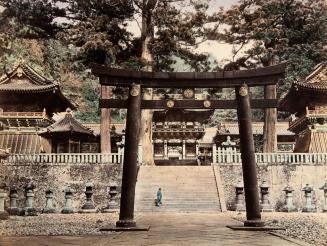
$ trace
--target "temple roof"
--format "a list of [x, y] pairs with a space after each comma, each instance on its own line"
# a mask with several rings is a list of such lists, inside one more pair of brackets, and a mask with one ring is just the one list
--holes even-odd
[[65, 116], [46, 128], [46, 129], [40, 132], [39, 135], [50, 136], [52, 136], [58, 134], [74, 134], [83, 135], [94, 136], [94, 135], [93, 131], [85, 127], [73, 117], [73, 116], [70, 109], [67, 109]]
[[299, 81], [293, 82], [290, 89], [284, 98], [280, 101], [279, 105], [279, 109], [283, 111], [288, 111], [288, 112], [301, 114], [305, 109], [306, 106], [318, 104], [322, 103], [327, 105], [327, 97], [326, 99], [327, 91], [327, 62], [319, 64], [315, 67], [313, 72], [304, 79]]
[[169, 109], [167, 110], [159, 111], [155, 111], [153, 114], [153, 122], [198, 122], [203, 123], [208, 120], [211, 116], [213, 114], [214, 110], [196, 110], [176, 109]]
[[60, 99], [66, 108], [69, 107], [75, 109], [75, 107], [62, 93], [60, 89], [59, 83], [50, 80], [41, 75], [37, 72], [31, 67], [22, 59], [18, 59], [16, 62], [12, 71], [6, 73], [0, 77], [0, 93], [28, 94], [35, 93], [43, 93], [50, 92], [56, 94]]

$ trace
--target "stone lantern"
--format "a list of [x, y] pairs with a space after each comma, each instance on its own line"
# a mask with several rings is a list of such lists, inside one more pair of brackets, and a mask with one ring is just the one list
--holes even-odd
[[7, 184], [3, 183], [0, 186], [0, 220], [5, 220], [9, 218], [9, 216], [8, 212], [4, 209], [5, 205], [5, 199], [7, 198], [6, 185]]
[[92, 198], [93, 194], [93, 183], [90, 182], [90, 180], [88, 180], [85, 186], [85, 193], [86, 199], [85, 204], [84, 204], [79, 212], [82, 213], [95, 213], [96, 211]]
[[236, 198], [235, 211], [245, 211], [243, 196], [244, 192], [244, 187], [242, 181], [238, 181], [237, 185], [235, 186]]
[[54, 207], [53, 206], [53, 192], [49, 189], [45, 191], [46, 197], [46, 205], [42, 212], [45, 213], [54, 213], [56, 212]]
[[34, 193], [35, 185], [31, 182], [30, 182], [24, 187], [25, 189], [25, 206], [22, 210], [21, 214], [27, 216], [37, 216], [36, 210], [34, 206]]
[[322, 210], [325, 214], [327, 211], [327, 180], [325, 183], [320, 189], [324, 191], [324, 202]]
[[261, 204], [260, 204], [262, 212], [269, 212], [273, 211], [272, 207], [269, 201], [269, 186], [267, 182], [266, 181], [262, 181], [262, 183], [260, 187], [261, 200]]
[[116, 200], [116, 197], [118, 193], [116, 184], [109, 187], [109, 193], [108, 191], [109, 197], [109, 202], [107, 207], [106, 208], [101, 211], [105, 213], [110, 213], [118, 211], [118, 204]]
[[296, 212], [297, 210], [297, 209], [293, 204], [293, 193], [294, 189], [292, 187], [288, 186], [283, 189], [283, 190], [285, 193], [286, 199], [286, 203], [284, 207], [282, 209], [283, 212]]
[[73, 204], [73, 189], [69, 186], [71, 185], [67, 185], [64, 189], [63, 191], [65, 194], [65, 206], [62, 210], [61, 213], [65, 214], [74, 213]]
[[312, 203], [313, 188], [307, 184], [306, 185], [302, 190], [303, 192], [304, 190], [304, 192], [306, 203], [302, 210], [302, 212], [316, 212], [316, 207]]
[[10, 205], [7, 211], [11, 215], [18, 215], [20, 214], [20, 210], [17, 206], [17, 204], [18, 194], [16, 186], [14, 186], [14, 185], [10, 187], [9, 195], [10, 201]]

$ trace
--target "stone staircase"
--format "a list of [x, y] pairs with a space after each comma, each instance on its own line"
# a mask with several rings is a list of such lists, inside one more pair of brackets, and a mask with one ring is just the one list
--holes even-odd
[[[217, 174], [212, 166], [141, 166], [139, 170], [137, 183], [136, 186], [136, 193], [135, 210], [138, 212], [214, 212], [221, 211], [219, 195], [218, 194], [220, 189], [216, 186], [222, 185], [217, 182]], [[159, 187], [162, 187], [163, 199], [163, 204], [160, 208], [155, 206], [154, 201], [156, 197], [156, 193]]]

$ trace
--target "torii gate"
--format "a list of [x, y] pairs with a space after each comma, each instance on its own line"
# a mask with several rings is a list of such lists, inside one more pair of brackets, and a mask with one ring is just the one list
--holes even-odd
[[[272, 85], [277, 83], [279, 79], [283, 78], [285, 73], [286, 63], [273, 66], [248, 70], [209, 72], [149, 72], [120, 69], [115, 69], [102, 65], [94, 65], [91, 72], [100, 77], [101, 91], [106, 91], [107, 86], [129, 87], [129, 93], [128, 100], [109, 99], [102, 95], [99, 101], [99, 107], [102, 109], [117, 108], [127, 108], [127, 113], [125, 147], [123, 169], [122, 188], [119, 219], [116, 223], [116, 227], [131, 228], [135, 228], [134, 212], [135, 192], [137, 173], [137, 162], [139, 135], [141, 119], [141, 109], [159, 109], [176, 108], [199, 109], [237, 109], [239, 128], [243, 176], [246, 206], [246, 215], [247, 219], [243, 225], [247, 227], [261, 227], [265, 225], [261, 218], [259, 203], [259, 197], [253, 135], [252, 131], [251, 108], [276, 108], [278, 103], [278, 99], [262, 99], [250, 100], [248, 87]], [[142, 100], [141, 94], [143, 88], [230, 88], [235, 87], [236, 100], [175, 100], [171, 99], [155, 100]], [[109, 124], [109, 117], [101, 117], [101, 125], [105, 126]], [[105, 139], [100, 142], [108, 141], [105, 135], [100, 137]]]

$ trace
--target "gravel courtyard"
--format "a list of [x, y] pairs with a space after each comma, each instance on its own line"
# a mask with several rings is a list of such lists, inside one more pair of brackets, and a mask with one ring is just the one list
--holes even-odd
[[[0, 221], [0, 234], [2, 237], [7, 236], [29, 236], [38, 235], [49, 236], [60, 235], [64, 236], [99, 235], [105, 235], [98, 229], [107, 226], [114, 225], [118, 218], [118, 214], [107, 214], [97, 213], [95, 214], [72, 214], [68, 215], [58, 214], [42, 214], [36, 217], [11, 217], [9, 221]], [[327, 245], [327, 214], [317, 213], [263, 213], [263, 218], [268, 225], [285, 227], [286, 231], [278, 231], [279, 234], [318, 246], [323, 245]], [[230, 224], [232, 220], [227, 218], [231, 218], [239, 220], [244, 220], [245, 213], [228, 212], [217, 214], [201, 214], [197, 213], [193, 214], [169, 214], [167, 215], [158, 213], [154, 214], [138, 214], [137, 217], [142, 217], [142, 221], [148, 222], [147, 217], [158, 219], [159, 223], [162, 219], [168, 223], [172, 223], [176, 215], [176, 222], [181, 218], [185, 221], [195, 218], [201, 221], [201, 215], [204, 221], [208, 221], [214, 215], [214, 221], [228, 219], [225, 222]], [[220, 226], [224, 227], [224, 223], [220, 222]], [[181, 227], [189, 225], [185, 224], [180, 224]], [[197, 236], [201, 239], [201, 233]], [[169, 220], [165, 220], [168, 216]], [[205, 232], [204, 236], [208, 236]]]

